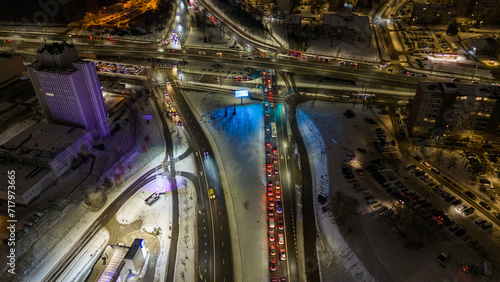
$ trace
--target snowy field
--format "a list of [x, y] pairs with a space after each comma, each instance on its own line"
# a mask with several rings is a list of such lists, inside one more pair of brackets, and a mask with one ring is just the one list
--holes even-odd
[[[238, 262], [235, 263], [235, 272], [237, 280], [239, 274], [243, 281], [266, 281], [268, 277], [267, 230], [267, 221], [265, 191], [265, 161], [263, 119], [263, 107], [261, 103], [245, 99], [243, 105], [239, 105], [240, 101], [232, 96], [213, 93], [191, 92], [184, 92], [202, 125], [209, 131], [216, 144], [212, 144], [216, 155], [218, 150], [221, 155], [224, 168], [219, 168], [222, 178], [227, 176], [228, 187], [224, 187], [231, 228], [231, 235], [234, 246], [233, 256], [235, 260], [241, 260], [242, 272], [238, 273]], [[236, 114], [232, 116], [233, 110], [233, 105], [236, 105]], [[226, 105], [228, 109], [228, 115], [224, 117]], [[239, 249], [241, 255], [235, 249]]]
[[[368, 165], [371, 159], [379, 158], [388, 159], [376, 152], [371, 144], [375, 127], [386, 127], [387, 117], [379, 115], [377, 109], [370, 110], [358, 104], [353, 108], [352, 104], [335, 104], [324, 102], [308, 102], [298, 108], [297, 117], [308, 151], [314, 182], [314, 199], [320, 193], [331, 197], [335, 191], [340, 190], [360, 201], [359, 215], [351, 221], [348, 227], [339, 228], [334, 222], [330, 213], [322, 213], [319, 202], [315, 204], [319, 234], [318, 249], [322, 281], [485, 281], [481, 275], [475, 277], [461, 271], [461, 262], [467, 262], [471, 264], [480, 265], [484, 258], [480, 252], [466, 245], [466, 238], [477, 238], [482, 244], [482, 237], [489, 236], [479, 228], [466, 228], [472, 237], [457, 238], [447, 230], [436, 230], [434, 241], [427, 242], [421, 249], [405, 248], [404, 243], [396, 229], [385, 221], [372, 209], [365, 202], [361, 193], [355, 192], [343, 178], [341, 172], [342, 159], [350, 152], [357, 153], [357, 160], [353, 167]], [[372, 193], [381, 202], [390, 207], [392, 201], [384, 191], [367, 175], [355, 178], [361, 186]], [[440, 267], [435, 258], [441, 251], [451, 255], [444, 268]], [[362, 118], [369, 116], [383, 123], [376, 126], [365, 123]], [[357, 114], [353, 119], [344, 118], [343, 114], [349, 108]], [[450, 212], [453, 218], [464, 224], [473, 224], [469, 218], [462, 219]], [[360, 155], [355, 149], [364, 147], [369, 152], [365, 155]], [[497, 281], [498, 273], [494, 273], [493, 280], [487, 281]], [[485, 244], [483, 251], [493, 246]], [[397, 166], [388, 168], [397, 172]], [[498, 241], [494, 232], [493, 237]], [[323, 138], [314, 138], [319, 135]]]

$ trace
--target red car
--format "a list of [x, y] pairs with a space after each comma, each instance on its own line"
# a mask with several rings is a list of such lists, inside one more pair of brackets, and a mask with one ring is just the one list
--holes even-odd
[[267, 168], [271, 168], [272, 167], [271, 163], [267, 163], [266, 167], [267, 165]]
[[272, 197], [273, 195], [273, 188], [272, 187], [268, 187], [267, 193], [268, 197]]
[[276, 255], [276, 253], [275, 246], [273, 245], [271, 245], [270, 250], [270, 255], [272, 256]]
[[270, 216], [274, 216], [274, 208], [272, 207], [268, 207], [268, 215]]

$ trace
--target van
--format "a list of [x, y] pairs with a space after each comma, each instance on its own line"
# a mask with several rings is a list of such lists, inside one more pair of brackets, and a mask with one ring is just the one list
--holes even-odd
[[492, 269], [491, 262], [487, 261], [484, 261], [483, 264], [483, 273], [488, 276], [491, 276], [492, 274]]

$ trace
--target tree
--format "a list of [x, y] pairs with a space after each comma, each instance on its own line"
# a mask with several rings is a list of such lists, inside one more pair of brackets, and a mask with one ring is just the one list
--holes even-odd
[[346, 110], [346, 112], [344, 114], [345, 117], [350, 118], [354, 118], [356, 116], [354, 112], [351, 110]]
[[437, 149], [437, 150], [435, 154], [435, 160], [437, 163], [439, 167], [441, 165], [441, 163], [443, 156], [443, 150], [444, 149], [441, 148]]
[[447, 158], [447, 159], [448, 168], [446, 169], [450, 170], [453, 166], [453, 168], [457, 167], [457, 160], [459, 160], [455, 157], [449, 157], [451, 158]]
[[322, 205], [326, 203], [327, 202], [327, 198], [320, 194], [318, 196], [318, 203], [320, 203]]
[[455, 19], [453, 20], [448, 27], [446, 31], [446, 33], [453, 36], [457, 35], [459, 30], [459, 26]]
[[112, 187], [113, 183], [110, 178], [106, 177], [104, 180], [104, 181], [103, 185], [107, 187]]
[[359, 201], [356, 199], [340, 191], [337, 191], [332, 198], [330, 204], [330, 209], [335, 220], [338, 226], [343, 226], [346, 222], [346, 221], [350, 216], [354, 216], [358, 214]]

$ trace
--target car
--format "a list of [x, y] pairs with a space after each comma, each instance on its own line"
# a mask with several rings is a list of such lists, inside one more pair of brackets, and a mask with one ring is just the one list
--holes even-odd
[[492, 227], [492, 223], [490, 222], [486, 222], [482, 224], [481, 227], [481, 228], [486, 230]]
[[412, 164], [414, 165], [411, 165], [407, 167], [406, 166], [406, 170], [412, 170], [416, 168], [416, 165]]
[[274, 173], [275, 175], [279, 174], [279, 170], [278, 167], [275, 167]]
[[278, 243], [281, 245], [285, 244], [284, 243], [284, 235], [281, 233], [279, 233], [278, 236]]
[[275, 235], [274, 230], [270, 230], [269, 233], [269, 241], [274, 242], [275, 240], [274, 233]]
[[474, 214], [475, 209], [472, 207], [470, 207], [464, 210], [463, 211], [464, 215], [465, 215], [467, 216], [472, 214], [473, 212]]
[[271, 282], [277, 282], [277, 277], [272, 277], [271, 280]]
[[277, 190], [275, 191], [276, 195], [276, 199], [281, 199], [281, 190]]
[[268, 156], [272, 155], [271, 154], [270, 150], [266, 149], [266, 155]]
[[272, 207], [268, 207], [268, 216], [272, 216], [270, 217], [274, 216], [274, 208]]
[[268, 201], [270, 206], [274, 206], [274, 198], [269, 196], [268, 197]]
[[441, 172], [434, 168], [430, 168], [432, 169], [430, 170], [436, 174], [441, 174], [439, 173]]
[[452, 233], [453, 232], [457, 230], [460, 229], [460, 225], [456, 223], [455, 223], [449, 227], [449, 229]]
[[459, 237], [465, 234], [466, 232], [467, 231], [463, 228], [460, 229], [455, 232], [455, 234], [458, 238]]
[[35, 215], [31, 216], [32, 217], [28, 218], [28, 221], [36, 223], [37, 222], [40, 220], [40, 217], [34, 216]]
[[274, 229], [275, 227], [275, 222], [274, 218], [270, 218], [269, 221], [269, 227], [270, 229]]
[[491, 207], [485, 202], [483, 201], [480, 201], [479, 204], [485, 208], [485, 209], [489, 211], [490, 209], [491, 211]]
[[443, 222], [444, 227], [445, 226], [449, 226], [453, 224], [454, 224], [454, 220], [450, 218], [449, 218]]
[[456, 197], [451, 195], [445, 198], [445, 200], [446, 202], [450, 203], [456, 200]]
[[272, 170], [268, 169], [267, 174], [268, 177], [271, 177], [272, 175], [271, 171]]
[[270, 270], [272, 271], [276, 271], [276, 262], [274, 259], [270, 261]]
[[270, 255], [272, 256], [276, 255], [276, 249], [274, 245], [271, 245], [270, 248]]
[[275, 182], [275, 188], [278, 190], [280, 190], [281, 186], [280, 188], [280, 182], [281, 181], [277, 180]]
[[469, 197], [474, 200], [476, 199], [476, 196], [470, 191], [466, 191], [465, 194]]
[[265, 128], [266, 131], [270, 131], [270, 129], [269, 125], [266, 125]]
[[266, 166], [268, 169], [272, 168], [272, 167], [271, 163], [267, 163]]
[[269, 113], [266, 112], [265, 116], [268, 117], [269, 117]]
[[345, 179], [350, 179], [354, 178], [354, 176], [351, 172], [351, 174], [346, 174], [344, 175]]
[[278, 219], [278, 230], [283, 230], [284, 228], [283, 224], [283, 220], [282, 219]]
[[378, 213], [382, 213], [386, 211], [387, 210], [389, 209], [385, 206], [381, 206], [381, 207], [377, 209], [377, 210]]
[[475, 224], [480, 225], [481, 225], [487, 221], [481, 218], [479, 218], [475, 220]]
[[271, 143], [270, 142], [266, 142], [266, 147], [270, 147], [271, 145]]
[[281, 282], [286, 282], [286, 278], [283, 276], [281, 276]]
[[365, 171], [364, 173], [363, 169], [357, 169], [357, 171], [358, 175], [363, 176], [365, 175]]
[[275, 156], [273, 159], [273, 163], [275, 163], [275, 165], [278, 161], [278, 160]]
[[285, 249], [280, 249], [280, 260], [284, 261], [285, 259], [286, 261], [286, 256]]
[[277, 149], [275, 145], [272, 149], [274, 155], [275, 154], [276, 156], [277, 152]]
[[367, 150], [362, 148], [358, 148], [357, 150], [362, 153], [365, 154], [367, 153]]
[[458, 205], [462, 204], [463, 201], [460, 199], [459, 199], [452, 201], [451, 204], [454, 205]]
[[208, 155], [208, 151], [207, 148], [203, 148], [203, 153], [205, 156]]

